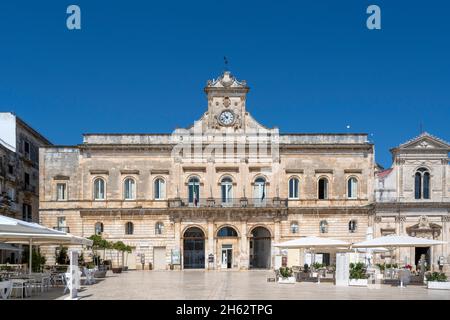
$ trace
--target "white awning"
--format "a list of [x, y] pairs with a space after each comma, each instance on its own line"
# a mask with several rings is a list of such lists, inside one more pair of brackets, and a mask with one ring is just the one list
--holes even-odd
[[15, 246], [11, 244], [0, 243], [0, 250], [14, 251], [18, 251], [19, 252], [23, 251], [23, 249]]
[[362, 248], [385, 247], [425, 247], [442, 244], [445, 244], [445, 242], [423, 238], [407, 236], [391, 235], [387, 235], [389, 236], [385, 236], [359, 242], [352, 245], [353, 248]]
[[350, 243], [343, 241], [329, 238], [321, 237], [317, 237], [311, 236], [309, 237], [303, 237], [276, 244], [273, 246], [277, 247], [289, 249], [290, 248], [319, 248], [317, 247], [324, 248], [348, 248], [350, 245]]
[[75, 236], [70, 234], [45, 227], [36, 223], [32, 223], [19, 220], [3, 216], [0, 216], [0, 243], [27, 244], [31, 241], [33, 245], [53, 245], [51, 244], [82, 245], [91, 246], [94, 241], [81, 237]]

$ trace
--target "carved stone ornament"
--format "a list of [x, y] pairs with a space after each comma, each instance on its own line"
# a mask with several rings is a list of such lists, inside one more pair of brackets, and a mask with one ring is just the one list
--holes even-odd
[[230, 97], [225, 97], [223, 100], [223, 104], [225, 108], [228, 108], [230, 106], [231, 102], [229, 98]]
[[420, 142], [417, 146], [419, 148], [428, 148], [432, 146], [426, 141], [424, 141]]
[[426, 238], [431, 239], [436, 239], [441, 234], [442, 226], [439, 225], [434, 223], [429, 222], [429, 220], [427, 216], [421, 216], [419, 219], [418, 223], [410, 227], [406, 228], [407, 232], [410, 236]]

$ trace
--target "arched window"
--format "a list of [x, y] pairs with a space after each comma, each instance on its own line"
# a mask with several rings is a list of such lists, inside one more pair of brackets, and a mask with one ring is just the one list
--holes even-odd
[[416, 171], [415, 176], [415, 199], [430, 199], [430, 175], [429, 171], [425, 168], [420, 168]]
[[97, 222], [95, 225], [95, 234], [97, 235], [101, 235], [103, 233], [104, 227], [102, 222]]
[[160, 178], [157, 178], [154, 182], [154, 199], [158, 200], [160, 199], [164, 199], [165, 197], [165, 183], [164, 179]]
[[159, 235], [163, 234], [164, 228], [164, 224], [161, 222], [157, 222], [155, 225], [155, 234]]
[[264, 178], [260, 177], [256, 179], [254, 183], [254, 196], [253, 194], [255, 205], [262, 204], [265, 202], [266, 198], [266, 181]]
[[320, 221], [319, 225], [320, 233], [327, 233], [328, 231], [328, 224], [326, 220], [321, 220], [323, 221]]
[[357, 221], [355, 220], [350, 220], [348, 224], [348, 228], [350, 233], [352, 233], [356, 232], [357, 226]]
[[298, 199], [299, 197], [299, 179], [297, 178], [291, 178], [289, 181], [289, 199]]
[[192, 177], [189, 179], [188, 186], [188, 198], [189, 204], [196, 206], [199, 204], [200, 183], [199, 179], [196, 177]]
[[235, 229], [231, 227], [222, 227], [217, 233], [217, 237], [238, 237], [238, 235]]
[[352, 177], [348, 179], [347, 184], [347, 195], [348, 199], [357, 199], [358, 187], [358, 180], [354, 177]]
[[124, 199], [127, 200], [134, 200], [136, 197], [136, 184], [134, 179], [132, 178], [126, 178], [124, 181]]
[[318, 182], [318, 199], [328, 199], [328, 179], [326, 178], [320, 178]]
[[290, 225], [290, 229], [291, 233], [296, 234], [299, 232], [299, 226], [297, 221], [292, 221]]
[[132, 235], [134, 232], [134, 226], [132, 222], [127, 222], [125, 225], [125, 234], [130, 235]]
[[233, 195], [232, 196], [233, 186], [232, 179], [228, 177], [226, 177], [221, 180], [221, 199], [223, 204], [231, 204]]
[[105, 181], [101, 178], [96, 178], [94, 181], [94, 200], [104, 200], [105, 198]]

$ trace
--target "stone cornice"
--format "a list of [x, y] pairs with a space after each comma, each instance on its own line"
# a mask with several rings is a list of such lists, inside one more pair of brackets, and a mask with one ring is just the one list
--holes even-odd
[[408, 209], [413, 209], [415, 208], [420, 209], [424, 208], [443, 209], [449, 209], [450, 211], [450, 202], [388, 202], [386, 203], [376, 203], [375, 206], [376, 209], [391, 209], [395, 210]]

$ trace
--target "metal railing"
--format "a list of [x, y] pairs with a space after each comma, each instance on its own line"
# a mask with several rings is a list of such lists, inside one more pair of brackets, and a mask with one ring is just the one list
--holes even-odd
[[64, 232], [69, 233], [70, 231], [69, 227], [65, 226], [56, 226], [52, 228], [55, 230]]
[[229, 198], [225, 199], [219, 198], [201, 198], [197, 200], [183, 198], [168, 199], [169, 207], [190, 207], [194, 208], [198, 207], [227, 208], [248, 208], [263, 207], [261, 208], [270, 207], [287, 207], [287, 199], [275, 198], [266, 198], [262, 199], [252, 198]]
[[24, 184], [23, 189], [25, 191], [33, 193], [36, 193], [37, 188], [36, 187], [36, 186], [29, 184]]

